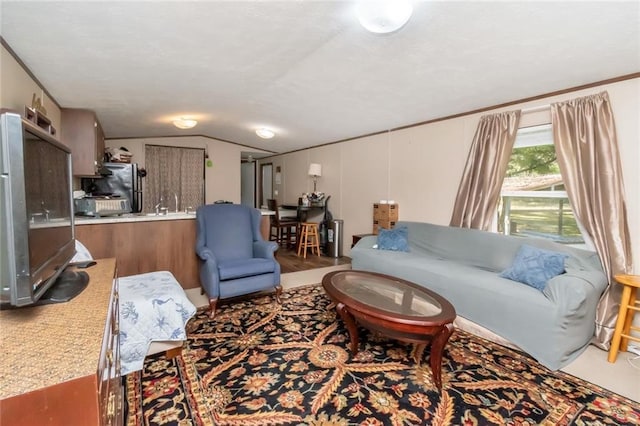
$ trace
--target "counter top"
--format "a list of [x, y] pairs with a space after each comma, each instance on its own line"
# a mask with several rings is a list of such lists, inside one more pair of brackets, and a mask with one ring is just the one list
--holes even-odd
[[150, 221], [182, 220], [195, 219], [195, 213], [169, 213], [165, 215], [156, 215], [152, 213], [150, 214], [128, 214], [100, 217], [92, 217], [76, 216], [74, 220], [76, 225], [98, 224], [109, 223], [145, 222]]
[[115, 266], [115, 259], [104, 259], [85, 271], [90, 274], [90, 280], [86, 288], [70, 302], [0, 311], [2, 359], [0, 366], [0, 399], [6, 398], [81, 377], [96, 374], [112, 289]]
[[[191, 213], [186, 213], [182, 212], [174, 213], [171, 212], [165, 215], [157, 215], [154, 213], [143, 214], [145, 213], [116, 215], [112, 216], [97, 217], [75, 216], [74, 220], [76, 225], [100, 224], [109, 223], [145, 222], [150, 221], [183, 220], [190, 220], [196, 217], [195, 212]], [[274, 215], [275, 212], [265, 209], [260, 209], [261, 215], [264, 216]]]

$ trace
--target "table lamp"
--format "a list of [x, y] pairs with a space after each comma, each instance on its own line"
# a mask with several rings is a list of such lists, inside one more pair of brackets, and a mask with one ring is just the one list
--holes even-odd
[[317, 183], [317, 178], [321, 176], [322, 174], [322, 168], [321, 164], [313, 163], [311, 163], [309, 167], [308, 174], [309, 176], [313, 176], [314, 184], [314, 193], [316, 192], [317, 188], [316, 189]]

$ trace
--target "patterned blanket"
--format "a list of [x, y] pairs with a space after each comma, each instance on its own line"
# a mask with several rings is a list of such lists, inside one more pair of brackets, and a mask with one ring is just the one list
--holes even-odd
[[190, 318], [194, 316], [196, 308], [188, 299], [182, 288], [173, 275], [167, 271], [160, 271], [119, 278], [120, 341], [121, 365], [123, 375], [141, 369], [151, 341], [177, 341], [186, 339], [185, 325]]

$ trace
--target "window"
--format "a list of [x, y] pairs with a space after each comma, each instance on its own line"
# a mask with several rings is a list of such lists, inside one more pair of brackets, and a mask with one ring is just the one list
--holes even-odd
[[188, 207], [193, 210], [204, 203], [204, 161], [205, 153], [204, 149], [146, 145], [145, 150], [145, 167], [147, 174], [145, 185], [144, 212], [154, 212], [156, 204], [166, 208], [171, 212], [178, 211], [184, 212]]
[[551, 124], [519, 129], [501, 192], [501, 197], [498, 208], [498, 228], [501, 233], [526, 237], [538, 237], [550, 239], [563, 244], [582, 245], [584, 241], [567, 196], [557, 162]]

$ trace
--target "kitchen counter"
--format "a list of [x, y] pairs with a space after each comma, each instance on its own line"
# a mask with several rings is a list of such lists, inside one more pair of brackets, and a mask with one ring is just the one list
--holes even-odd
[[[128, 214], [99, 217], [75, 216], [74, 220], [76, 225], [98, 224], [113, 223], [142, 222], [155, 221], [180, 220], [190, 220], [196, 217], [195, 212], [191, 213], [186, 213], [182, 212], [174, 213], [171, 212], [165, 215], [157, 215], [154, 213], [148, 213]], [[266, 216], [274, 215], [275, 212], [265, 209], [260, 209], [261, 215]]]
[[99, 217], [77, 216], [74, 219], [76, 225], [99, 224], [114, 223], [141, 222], [175, 220], [186, 220], [195, 219], [195, 213], [169, 213], [166, 215], [156, 215], [153, 213], [149, 214], [128, 214]]

